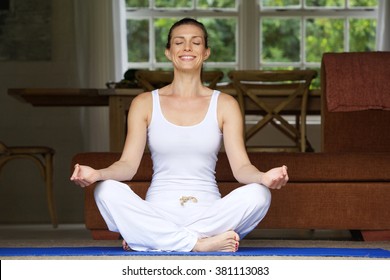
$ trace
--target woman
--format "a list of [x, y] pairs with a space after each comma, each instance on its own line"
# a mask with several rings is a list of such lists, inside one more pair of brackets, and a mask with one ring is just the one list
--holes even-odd
[[[83, 187], [99, 181], [95, 194], [97, 205], [110, 230], [120, 233], [124, 239], [123, 248], [142, 251], [149, 250], [184, 251], [220, 251], [233, 252], [238, 249], [239, 241], [255, 227], [263, 218], [268, 210], [271, 198], [269, 189], [279, 189], [288, 182], [287, 166], [274, 168], [266, 172], [262, 172], [252, 165], [246, 152], [243, 137], [243, 121], [238, 104], [234, 98], [229, 95], [212, 90], [204, 86], [201, 81], [201, 71], [203, 63], [210, 55], [207, 39], [207, 32], [202, 23], [190, 18], [184, 18], [173, 25], [169, 32], [165, 55], [172, 62], [174, 69], [174, 79], [172, 83], [158, 90], [142, 93], [133, 100], [128, 115], [128, 131], [123, 152], [119, 160], [105, 169], [96, 170], [90, 167], [76, 164], [71, 180]], [[119, 181], [131, 181], [137, 170], [147, 141], [150, 149], [153, 162], [153, 178], [145, 200], [141, 199], [125, 184]], [[218, 190], [214, 176], [217, 156], [222, 140], [235, 178], [244, 185], [222, 198]]]

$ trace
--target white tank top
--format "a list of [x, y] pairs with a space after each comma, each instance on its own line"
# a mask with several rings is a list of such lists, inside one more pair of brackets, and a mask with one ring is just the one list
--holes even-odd
[[203, 120], [199, 124], [188, 126], [182, 126], [176, 125], [168, 121], [164, 116], [161, 109], [158, 89], [152, 92], [153, 100], [153, 108], [151, 121], [148, 130], [148, 143], [153, 163], [153, 178], [146, 197], [147, 201], [177, 201], [183, 196], [193, 196], [208, 201], [217, 199], [221, 197], [216, 183], [215, 174], [217, 155], [221, 147], [222, 133], [219, 127], [217, 117], [217, 102], [220, 91], [214, 91], [211, 98], [208, 110]]

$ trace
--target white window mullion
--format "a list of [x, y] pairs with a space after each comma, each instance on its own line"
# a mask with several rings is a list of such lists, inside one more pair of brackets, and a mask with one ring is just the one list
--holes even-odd
[[150, 40], [149, 45], [149, 63], [152, 69], [155, 69], [156, 59], [155, 54], [156, 56], [155, 49], [155, 40], [154, 21], [154, 17], [150, 17], [152, 18], [149, 18], [149, 36]]
[[344, 51], [349, 52], [349, 43], [350, 39], [349, 30], [350, 25], [349, 23], [350, 17], [346, 17], [344, 21]]
[[239, 53], [238, 59], [239, 63], [239, 69], [258, 69], [260, 61], [259, 53], [260, 47], [260, 40], [259, 36], [260, 32], [260, 22], [258, 0], [241, 0], [239, 8], [239, 18], [238, 22], [239, 28], [238, 35], [239, 33], [237, 46]]
[[301, 26], [300, 35], [301, 40], [300, 45], [301, 50], [300, 54], [301, 58], [300, 57], [301, 64], [300, 68], [306, 68], [306, 62], [307, 64], [306, 57], [306, 17], [302, 16], [301, 19], [300, 28]]

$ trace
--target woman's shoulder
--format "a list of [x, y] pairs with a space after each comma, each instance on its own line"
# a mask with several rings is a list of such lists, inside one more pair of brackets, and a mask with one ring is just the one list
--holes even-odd
[[152, 92], [145, 92], [138, 94], [133, 100], [133, 102], [138, 103], [149, 103], [152, 99]]
[[219, 105], [224, 106], [231, 106], [239, 103], [237, 101], [232, 95], [222, 92], [220, 92], [218, 100]]
[[223, 119], [228, 118], [235, 118], [236, 116], [241, 114], [240, 108], [238, 103], [234, 96], [233, 96], [229, 94], [220, 92], [218, 100], [218, 111], [220, 115]]
[[139, 111], [137, 110], [146, 111], [144, 110], [152, 107], [152, 93], [150, 92], [144, 92], [139, 94], [135, 97], [134, 98], [131, 103], [131, 108], [134, 112], [134, 110]]

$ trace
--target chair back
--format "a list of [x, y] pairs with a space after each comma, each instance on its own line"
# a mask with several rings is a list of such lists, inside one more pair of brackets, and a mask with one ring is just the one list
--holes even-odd
[[323, 152], [390, 152], [390, 52], [356, 52], [354, 53], [327, 53], [323, 55], [321, 68], [322, 114], [321, 118], [322, 124], [322, 139], [321, 143]]
[[[163, 87], [169, 84], [173, 81], [174, 76], [172, 71], [160, 70], [138, 70], [135, 75], [138, 81], [140, 86], [145, 90], [150, 91]], [[223, 77], [223, 72], [217, 70], [215, 71], [202, 71], [201, 78], [203, 83], [211, 89], [216, 89], [217, 83], [221, 81]]]
[[6, 154], [8, 150], [7, 146], [2, 142], [0, 140], [0, 155]]
[[[308, 142], [306, 138], [306, 117], [307, 103], [310, 84], [317, 74], [315, 70], [280, 70], [274, 71], [252, 70], [236, 70], [228, 73], [229, 77], [232, 81], [236, 91], [239, 104], [245, 121], [245, 116], [250, 115], [255, 115], [260, 117], [256, 124], [245, 130], [245, 139], [247, 141], [262, 130], [266, 125], [270, 124], [283, 133], [290, 141], [292, 145], [270, 146], [248, 146], [248, 150], [257, 151], [298, 151], [305, 152], [308, 147]], [[296, 107], [300, 108], [299, 113], [296, 117], [296, 121], [295, 126], [289, 123], [284, 114], [284, 113], [291, 114], [290, 109]]]
[[225, 74], [221, 71], [217, 70], [211, 71], [202, 71], [201, 76], [202, 81], [205, 85], [211, 89], [216, 89], [218, 83], [223, 79], [224, 75]]
[[139, 84], [144, 90], [149, 91], [163, 87], [169, 84], [173, 81], [173, 72], [171, 71], [155, 70], [138, 70], [135, 74], [136, 80], [137, 80]]

